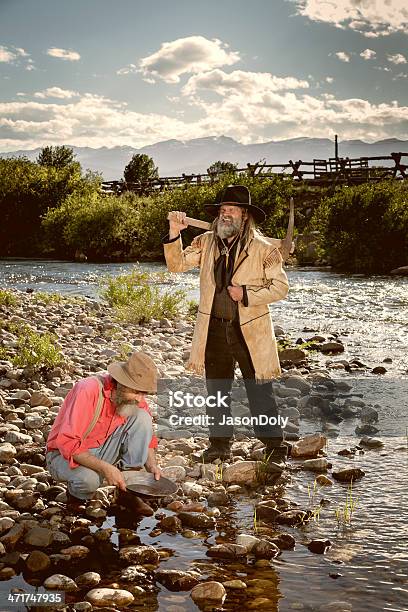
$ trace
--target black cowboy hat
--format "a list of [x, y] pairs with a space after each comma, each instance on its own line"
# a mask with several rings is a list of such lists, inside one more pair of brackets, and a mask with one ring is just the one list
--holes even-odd
[[216, 217], [218, 214], [220, 207], [224, 204], [230, 204], [244, 208], [251, 214], [256, 222], [259, 223], [264, 222], [266, 215], [263, 210], [251, 203], [251, 196], [247, 187], [242, 185], [228, 185], [222, 195], [220, 202], [203, 206], [211, 216]]

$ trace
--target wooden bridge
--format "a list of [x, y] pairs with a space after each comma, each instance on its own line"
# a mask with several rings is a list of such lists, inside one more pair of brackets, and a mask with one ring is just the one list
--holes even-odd
[[[296, 183], [314, 186], [345, 185], [352, 185], [389, 179], [403, 180], [408, 178], [408, 153], [397, 152], [386, 156], [351, 158], [347, 157], [343, 158], [315, 159], [309, 163], [301, 160], [280, 164], [250, 163], [244, 168], [236, 169], [236, 176], [243, 175], [254, 177], [270, 178], [278, 176], [293, 179]], [[102, 183], [102, 193], [107, 194], [119, 194], [129, 191], [144, 195], [181, 187], [193, 185], [214, 184], [225, 172], [214, 172], [203, 174], [185, 174], [175, 177], [166, 177], [154, 179], [144, 182], [131, 183], [123, 181], [110, 181]]]

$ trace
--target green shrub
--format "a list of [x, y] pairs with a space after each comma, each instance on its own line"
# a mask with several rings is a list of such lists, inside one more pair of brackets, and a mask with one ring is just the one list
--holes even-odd
[[331, 264], [337, 269], [350, 272], [371, 273], [388, 273], [391, 269], [406, 265], [408, 260], [408, 187], [406, 182], [384, 181], [379, 183], [340, 188], [332, 197], [325, 198], [315, 212], [312, 221], [312, 227], [319, 230], [322, 234], [323, 255], [328, 258]]
[[143, 272], [137, 265], [131, 272], [114, 277], [108, 277], [102, 280], [100, 288], [100, 295], [115, 309], [117, 318], [122, 322], [135, 323], [143, 323], [148, 322], [152, 319], [158, 319], [167, 318], [174, 319], [179, 316], [186, 307], [186, 293], [181, 290], [170, 292], [160, 292], [158, 288], [152, 285], [153, 281], [163, 280], [163, 274], [156, 275]]
[[54, 335], [49, 333], [36, 333], [27, 325], [19, 326], [11, 324], [6, 326], [8, 330], [18, 336], [17, 345], [16, 350], [3, 347], [1, 353], [0, 358], [9, 360], [17, 367], [30, 367], [36, 370], [44, 368], [48, 369], [62, 364], [64, 359], [62, 354], [56, 344], [58, 338]]
[[199, 305], [195, 300], [189, 300], [187, 304], [187, 313], [186, 313], [188, 318], [195, 319], [198, 313], [198, 309]]
[[7, 306], [5, 307], [13, 306], [17, 304], [17, 298], [13, 293], [12, 291], [0, 289], [0, 306]]
[[[162, 192], [149, 196], [141, 196], [128, 192], [120, 196], [104, 196], [92, 189], [82, 193], [70, 195], [58, 209], [49, 210], [43, 220], [43, 225], [50, 244], [59, 245], [61, 249], [72, 254], [78, 249], [84, 252], [90, 259], [111, 259], [115, 257], [124, 260], [156, 260], [163, 257], [163, 240], [168, 232], [167, 214], [172, 210], [185, 211], [189, 216], [205, 220], [210, 220], [204, 208], [205, 204], [213, 203], [219, 199], [226, 185], [233, 181], [247, 185], [251, 192], [253, 204], [263, 207], [267, 214], [267, 219], [260, 229], [268, 236], [283, 237], [287, 223], [288, 204], [292, 189], [292, 183], [278, 178], [254, 178], [243, 176], [227, 175], [212, 185], [188, 186]], [[183, 240], [187, 245], [197, 233], [197, 229], [187, 229], [183, 234]]]

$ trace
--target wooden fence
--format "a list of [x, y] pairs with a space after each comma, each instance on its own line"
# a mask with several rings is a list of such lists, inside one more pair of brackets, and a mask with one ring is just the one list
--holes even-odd
[[[301, 160], [280, 164], [269, 164], [263, 163], [249, 164], [244, 168], [240, 168], [235, 171], [238, 176], [243, 174], [254, 177], [258, 176], [264, 178], [279, 176], [286, 178], [291, 178], [296, 182], [319, 186], [327, 186], [331, 184], [342, 184], [351, 185], [369, 182], [376, 182], [387, 179], [403, 180], [408, 178], [408, 153], [392, 153], [388, 156], [378, 156], [372, 157], [315, 159], [309, 163]], [[224, 172], [215, 172], [203, 174], [184, 174], [180, 176], [159, 178], [143, 182], [131, 183], [123, 181], [107, 181], [102, 183], [102, 192], [106, 194], [120, 194], [126, 191], [130, 191], [140, 194], [147, 194], [189, 185], [213, 184]]]

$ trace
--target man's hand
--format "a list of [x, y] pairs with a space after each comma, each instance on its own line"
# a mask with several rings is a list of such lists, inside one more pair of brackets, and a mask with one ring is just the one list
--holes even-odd
[[155, 452], [153, 448], [149, 448], [148, 451], [148, 456], [145, 465], [146, 470], [154, 475], [155, 480], [159, 480], [161, 476], [161, 471], [156, 462], [156, 457]]
[[243, 297], [243, 290], [241, 286], [228, 286], [228, 292], [232, 300], [238, 302], [242, 301]]
[[146, 463], [146, 470], [154, 475], [155, 480], [159, 480], [161, 476], [161, 471], [159, 467], [157, 465], [149, 467], [148, 467]]
[[120, 470], [113, 465], [107, 464], [103, 470], [103, 474], [109, 485], [113, 485], [117, 487], [121, 490], [126, 491], [126, 486], [125, 481]]
[[169, 214], [169, 235], [170, 239], [174, 238], [179, 235], [180, 232], [188, 227], [188, 224], [185, 222], [186, 214], [185, 212], [175, 211], [171, 211]]

